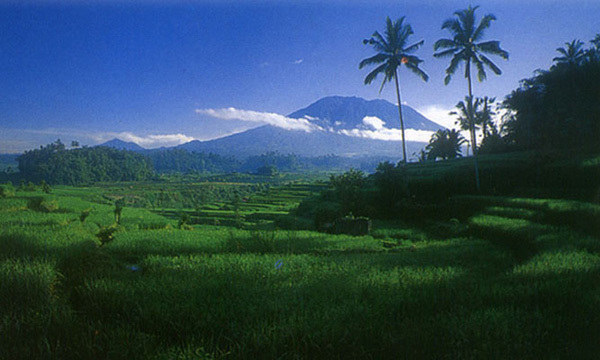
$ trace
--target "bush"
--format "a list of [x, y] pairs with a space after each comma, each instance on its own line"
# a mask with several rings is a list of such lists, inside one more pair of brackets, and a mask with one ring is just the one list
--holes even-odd
[[87, 218], [90, 214], [92, 210], [93, 209], [89, 208], [82, 211], [79, 218], [81, 223], [84, 223]]
[[115, 222], [118, 224], [122, 223], [121, 222], [121, 217], [122, 211], [125, 205], [125, 201], [122, 197], [121, 199], [118, 199], [115, 203], [114, 216], [115, 214]]
[[45, 180], [41, 180], [40, 185], [41, 188], [43, 192], [49, 194], [51, 193], [51, 189], [47, 182]]
[[28, 207], [30, 210], [47, 213], [52, 212], [58, 210], [59, 206], [57, 199], [51, 198], [36, 197], [30, 199], [28, 203]]
[[0, 185], [0, 198], [12, 197], [15, 196], [16, 192], [14, 186], [11, 184], [13, 183], [6, 183], [8, 184]]
[[98, 233], [97, 232], [96, 236], [99, 240], [101, 244], [100, 246], [103, 246], [108, 243], [114, 240], [114, 237], [115, 233], [119, 230], [119, 226], [116, 224], [112, 224], [114, 225], [106, 226], [101, 226]]

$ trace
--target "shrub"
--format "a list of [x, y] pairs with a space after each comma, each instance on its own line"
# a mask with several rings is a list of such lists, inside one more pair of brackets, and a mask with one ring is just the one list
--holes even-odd
[[90, 214], [92, 210], [93, 209], [89, 208], [82, 211], [79, 218], [81, 223], [84, 223], [87, 218]]
[[119, 199], [115, 202], [114, 216], [115, 214], [115, 222], [118, 224], [122, 223], [121, 222], [121, 217], [122, 211], [125, 205], [125, 202], [123, 198]]
[[16, 191], [12, 183], [7, 183], [3, 185], [0, 185], [0, 198], [12, 197], [15, 196]]
[[59, 206], [57, 199], [52, 198], [37, 197], [29, 199], [28, 206], [30, 210], [47, 213], [52, 212], [58, 210]]
[[51, 193], [51, 189], [47, 182], [45, 180], [41, 180], [40, 185], [41, 188], [43, 192], [49, 194]]
[[114, 236], [115, 234], [119, 229], [118, 225], [116, 224], [112, 224], [114, 225], [106, 226], [101, 226], [98, 233], [97, 232], [96, 236], [99, 240], [101, 244], [100, 246], [103, 246], [108, 243], [114, 240]]

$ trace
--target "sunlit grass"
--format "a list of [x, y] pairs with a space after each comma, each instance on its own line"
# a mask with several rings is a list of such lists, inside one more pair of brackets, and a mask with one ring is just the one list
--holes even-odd
[[[597, 205], [563, 200], [463, 197], [464, 207], [474, 210], [462, 217], [411, 224], [403, 221], [374, 221], [372, 235], [356, 237], [302, 230], [240, 229], [224, 226], [198, 225], [178, 230], [176, 217], [167, 218], [143, 208], [126, 207], [114, 240], [101, 246], [96, 236], [100, 227], [114, 223], [114, 205], [101, 196], [103, 190], [59, 187], [52, 194], [17, 192], [16, 197], [0, 199], [0, 343], [7, 359], [48, 358], [170, 359], [175, 358], [361, 358], [589, 358], [600, 352], [600, 344], [591, 334], [600, 333], [600, 241], [590, 227], [580, 230], [578, 219], [591, 219], [598, 213]], [[44, 213], [27, 207], [30, 197], [54, 196], [58, 202], [58, 210]], [[245, 204], [244, 216], [271, 216], [281, 204], [259, 203]], [[207, 218], [228, 210], [218, 210], [230, 203], [204, 205]], [[79, 215], [87, 209], [93, 209], [83, 223]], [[174, 217], [183, 209], [171, 209]]]

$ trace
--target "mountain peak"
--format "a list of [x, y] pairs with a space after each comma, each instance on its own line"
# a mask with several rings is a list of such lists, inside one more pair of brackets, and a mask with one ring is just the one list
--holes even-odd
[[[363, 120], [366, 116], [376, 117], [384, 122], [386, 128], [399, 128], [398, 110], [397, 106], [383, 99], [368, 100], [356, 97], [330, 96], [318, 100], [312, 104], [289, 115], [290, 118], [306, 118], [313, 119], [312, 121], [325, 128], [329, 127], [338, 130], [344, 129], [347, 130], [358, 128], [365, 126]], [[444, 127], [426, 118], [408, 105], [402, 105], [403, 118], [406, 129], [410, 129], [436, 131]]]
[[104, 143], [103, 143], [96, 146], [101, 146], [113, 148], [121, 150], [138, 151], [145, 151], [145, 149], [137, 144], [133, 142], [127, 142], [116, 138], [115, 138]]

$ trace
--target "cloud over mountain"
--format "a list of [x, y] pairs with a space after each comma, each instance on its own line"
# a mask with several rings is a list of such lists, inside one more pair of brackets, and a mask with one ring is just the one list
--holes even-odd
[[95, 140], [99, 142], [114, 138], [117, 138], [126, 142], [132, 142], [146, 148], [168, 147], [180, 145], [195, 140], [194, 138], [180, 133], [176, 134], [139, 135], [128, 132], [123, 132], [119, 133], [100, 133], [91, 135]]
[[[363, 120], [364, 127], [351, 129], [343, 129], [338, 131], [338, 133], [349, 136], [388, 141], [401, 141], [402, 137], [401, 130], [394, 128], [388, 128], [385, 126], [385, 122], [377, 117], [371, 116], [365, 116]], [[405, 129], [405, 135], [406, 141], [428, 142], [434, 131], [410, 129]]]
[[306, 132], [310, 132], [324, 129], [315, 124], [311, 123], [309, 119], [305, 117], [301, 118], [290, 118], [276, 113], [260, 112], [247, 110], [243, 110], [230, 107], [231, 108], [215, 109], [197, 109], [195, 113], [206, 115], [215, 118], [225, 120], [236, 120], [252, 122], [266, 124], [288, 130], [297, 130]]

